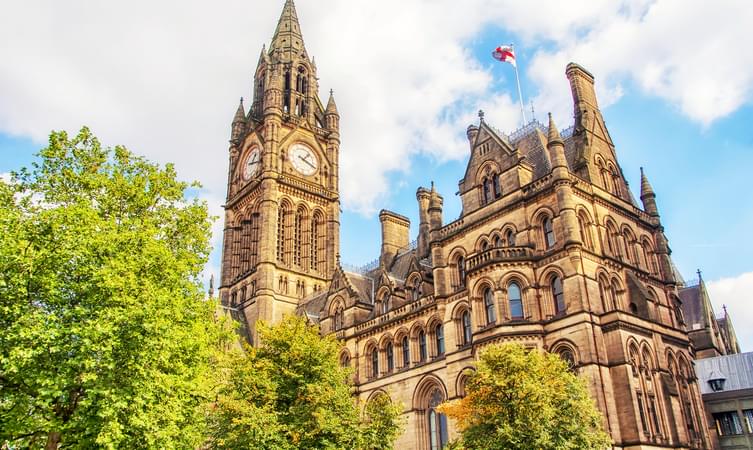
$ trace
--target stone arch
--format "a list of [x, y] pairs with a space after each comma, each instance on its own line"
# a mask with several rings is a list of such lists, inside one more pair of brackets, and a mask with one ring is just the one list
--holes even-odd
[[[527, 277], [522, 273], [518, 271], [511, 271], [501, 277], [499, 281], [500, 290], [504, 299], [502, 303], [504, 306], [505, 316], [510, 319], [525, 319], [533, 316], [532, 312], [534, 309], [528, 300], [528, 294], [530, 287], [530, 283]], [[510, 288], [513, 283], [517, 284], [520, 303], [518, 307], [518, 299], [511, 297]]]
[[620, 259], [622, 258], [622, 254], [619, 236], [620, 236], [618, 225], [615, 220], [609, 216], [605, 216], [604, 219], [606, 249], [606, 253], [610, 256]]
[[535, 232], [537, 247], [542, 250], [548, 250], [554, 247], [558, 240], [554, 225], [555, 214], [553, 210], [547, 206], [542, 206], [536, 210], [532, 216], [532, 223], [536, 232]]
[[450, 263], [451, 272], [450, 277], [450, 283], [454, 291], [464, 287], [466, 283], [466, 250], [462, 247], [456, 247], [450, 251], [448, 260]]
[[346, 347], [342, 348], [338, 356], [338, 360], [340, 363], [341, 367], [349, 367], [350, 365], [351, 360], [351, 356], [350, 352]]
[[465, 397], [466, 393], [466, 388], [467, 382], [471, 375], [476, 371], [475, 367], [471, 366], [467, 366], [461, 370], [456, 378], [455, 385], [455, 389], [456, 397]]
[[392, 400], [388, 393], [385, 390], [381, 389], [376, 389], [370, 393], [366, 400], [366, 404], [367, 404], [377, 398], [385, 395], [391, 404]]
[[490, 248], [491, 244], [490, 243], [490, 239], [485, 235], [481, 235], [477, 240], [475, 246], [475, 250], [478, 252], [486, 250]]
[[[424, 449], [430, 448], [429, 445], [430, 440], [429, 433], [434, 431], [436, 434], [439, 423], [435, 421], [433, 427], [429, 424], [429, 420], [441, 418], [433, 407], [432, 402], [438, 400], [440, 402], [448, 400], [448, 392], [443, 382], [436, 376], [430, 374], [424, 376], [417, 384], [414, 392], [412, 401], [413, 409], [417, 415], [416, 428], [417, 437], [416, 435], [417, 448]], [[442, 418], [445, 429], [443, 433], [437, 433], [439, 446], [442, 447], [443, 439], [445, 444], [447, 439], [446, 426], [446, 418]]]
[[585, 207], [579, 204], [576, 208], [576, 216], [578, 221], [581, 239], [585, 247], [592, 250], [595, 248], [595, 244], [593, 236], [593, 228], [594, 222], [591, 215]]
[[579, 354], [577, 345], [569, 339], [560, 339], [554, 343], [551, 347], [550, 353], [557, 354], [564, 360], [567, 362], [571, 370], [576, 368], [581, 362], [581, 358]]

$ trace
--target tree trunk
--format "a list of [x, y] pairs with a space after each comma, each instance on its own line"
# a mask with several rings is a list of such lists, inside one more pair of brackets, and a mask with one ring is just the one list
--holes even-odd
[[48, 435], [48, 439], [46, 444], [45, 446], [45, 450], [57, 450], [61, 438], [61, 434], [58, 432], [50, 432]]

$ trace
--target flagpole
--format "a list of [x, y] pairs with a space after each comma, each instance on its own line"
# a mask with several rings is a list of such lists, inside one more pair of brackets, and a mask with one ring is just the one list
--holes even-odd
[[[523, 121], [523, 126], [527, 125], [527, 120], [525, 114], [522, 97], [522, 93], [519, 76], [517, 65], [517, 58], [515, 58], [515, 62], [514, 66], [515, 70], [517, 85], [519, 96], [520, 107]], [[511, 43], [510, 47], [514, 50], [514, 47]]]

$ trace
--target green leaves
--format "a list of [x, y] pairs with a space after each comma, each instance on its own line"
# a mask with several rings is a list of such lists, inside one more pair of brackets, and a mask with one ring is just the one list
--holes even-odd
[[205, 204], [185, 198], [186, 183], [178, 181], [173, 167], [160, 167], [128, 152], [125, 148], [105, 149], [86, 127], [71, 140], [65, 132], [54, 133], [30, 170], [20, 170], [12, 184], [0, 183], [0, 443], [33, 448], [62, 444], [69, 448], [192, 448], [203, 442], [203, 404], [211, 395], [212, 362], [218, 347], [227, 336], [214, 319], [214, 304], [205, 301], [197, 277], [208, 256], [210, 224]]
[[467, 395], [461, 400], [442, 405], [441, 410], [457, 421], [463, 439], [457, 444], [467, 449], [603, 449], [611, 446], [611, 439], [602, 429], [601, 416], [587, 392], [584, 382], [569, 371], [566, 364], [558, 356], [534, 350], [529, 351], [516, 344], [492, 345], [482, 351], [476, 372], [470, 377], [466, 387]]
[[262, 344], [259, 349], [246, 348], [246, 354], [239, 354], [226, 361], [227, 373], [216, 402], [209, 411], [211, 435], [210, 447], [217, 449], [389, 449], [400, 431], [399, 415], [401, 408], [380, 397], [374, 406], [367, 406], [363, 421], [359, 416], [359, 409], [353, 400], [349, 383], [350, 370], [339, 366], [337, 355], [341, 345], [332, 337], [320, 337], [318, 329], [307, 325], [300, 317], [285, 317], [280, 324], [271, 327], [261, 324], [259, 331]]

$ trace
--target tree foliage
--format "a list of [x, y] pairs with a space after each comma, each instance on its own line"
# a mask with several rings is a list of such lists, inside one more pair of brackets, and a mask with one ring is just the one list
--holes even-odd
[[193, 186], [179, 181], [171, 164], [163, 168], [134, 155], [122, 147], [104, 148], [86, 127], [73, 139], [63, 132], [55, 132], [30, 169], [15, 174], [11, 183], [0, 182], [0, 445], [22, 448], [193, 448], [203, 440], [203, 404], [210, 393], [209, 377], [215, 349], [224, 336], [213, 318], [214, 306], [205, 300], [197, 278], [208, 256], [211, 221], [204, 203], [186, 200], [186, 191]]
[[216, 449], [377, 449], [392, 448], [392, 444], [400, 431], [399, 407], [390, 403], [386, 396], [376, 399], [374, 405], [367, 405], [364, 416], [359, 416], [359, 407], [353, 400], [350, 383], [351, 370], [339, 366], [337, 355], [341, 345], [332, 337], [321, 337], [317, 328], [309, 325], [301, 317], [289, 316], [274, 326], [259, 325], [261, 348], [246, 348], [246, 353], [232, 358], [218, 396], [209, 414], [211, 435], [209, 446]]
[[601, 427], [602, 417], [588, 394], [584, 382], [568, 370], [567, 364], [556, 355], [535, 351], [529, 351], [516, 344], [491, 345], [481, 353], [476, 372], [470, 376], [466, 388], [467, 395], [463, 399], [443, 404], [439, 409], [455, 420], [461, 435], [458, 448], [490, 450], [494, 449], [519, 450], [536, 449], [603, 449], [611, 447], [611, 440]]

